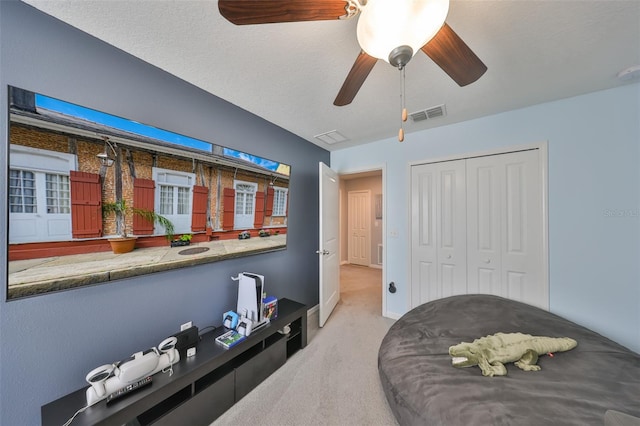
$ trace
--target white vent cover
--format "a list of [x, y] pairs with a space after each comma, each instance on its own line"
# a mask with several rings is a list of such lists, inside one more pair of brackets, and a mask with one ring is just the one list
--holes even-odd
[[446, 109], [445, 104], [440, 104], [442, 105], [435, 106], [424, 110], [413, 112], [409, 114], [413, 122], [417, 122], [435, 118], [442, 117], [446, 116]]
[[336, 130], [333, 130], [328, 132], [313, 136], [317, 139], [328, 144], [333, 144], [350, 140]]

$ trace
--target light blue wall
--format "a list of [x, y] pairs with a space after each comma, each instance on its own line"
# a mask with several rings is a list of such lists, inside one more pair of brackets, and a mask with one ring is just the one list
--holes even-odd
[[[91, 369], [156, 345], [169, 335], [178, 331], [180, 324], [190, 320], [201, 327], [221, 321], [222, 313], [235, 305], [238, 290], [229, 277], [245, 270], [265, 274], [266, 290], [277, 297], [287, 297], [313, 306], [318, 303], [318, 189], [318, 161], [329, 162], [329, 153], [257, 117], [50, 17], [21, 2], [2, 0], [0, 4], [0, 182], [0, 188], [7, 188], [7, 85], [13, 85], [261, 156], [286, 162], [292, 166], [289, 211], [290, 215], [287, 250], [150, 275], [138, 278], [10, 302], [5, 302], [6, 250], [0, 251], [0, 281], [2, 288], [0, 299], [0, 426], [40, 425], [40, 406], [86, 385], [83, 378]], [[6, 224], [7, 200], [3, 195], [0, 199], [0, 223]], [[0, 243], [6, 248], [6, 226], [0, 226]]]
[[[386, 279], [397, 283], [398, 291], [394, 294], [387, 293], [388, 312], [401, 315], [408, 310], [409, 202], [409, 163], [429, 159], [502, 147], [548, 141], [549, 175], [549, 229], [550, 307], [551, 311], [588, 327], [636, 351], [640, 349], [640, 83], [609, 90], [535, 106], [449, 126], [408, 134], [403, 143], [398, 143], [395, 138], [332, 152], [330, 165], [338, 172], [356, 170], [386, 163], [386, 253]], [[388, 235], [394, 229], [400, 234], [396, 239]]]

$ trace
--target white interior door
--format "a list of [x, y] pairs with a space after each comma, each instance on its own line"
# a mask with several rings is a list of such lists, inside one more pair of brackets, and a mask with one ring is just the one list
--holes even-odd
[[467, 160], [467, 167], [468, 251], [468, 284], [470, 293], [478, 293], [498, 295], [502, 294], [501, 240], [502, 214], [502, 187], [504, 180], [504, 169], [497, 164], [496, 156], [487, 156]]
[[464, 160], [412, 166], [411, 195], [412, 227], [412, 257], [411, 266], [412, 295], [411, 302], [412, 308], [428, 301], [456, 294], [462, 294], [467, 292], [466, 267], [466, 189]]
[[466, 229], [466, 169], [463, 161], [454, 161], [435, 165], [437, 169], [436, 210], [436, 226], [438, 277], [438, 285], [431, 289], [432, 294], [436, 293], [443, 297], [467, 293]]
[[435, 194], [436, 182], [435, 170], [423, 165], [411, 167], [411, 253], [412, 257], [411, 264], [411, 280], [412, 284], [411, 301], [411, 308], [418, 306], [430, 299], [429, 290], [436, 281], [437, 269], [435, 202], [436, 198]]
[[337, 174], [322, 162], [319, 162], [319, 236], [320, 246], [317, 252], [319, 257], [319, 326], [323, 327], [327, 320], [340, 299], [339, 252], [339, 178]]
[[371, 237], [370, 233], [371, 203], [370, 191], [348, 191], [348, 259], [349, 263], [365, 266], [371, 266]]
[[505, 183], [502, 188], [504, 200], [502, 230], [502, 281], [503, 297], [524, 302], [545, 309], [549, 309], [548, 289], [543, 258], [543, 210], [542, 181], [540, 173], [540, 150], [531, 150], [510, 154], [506, 156], [500, 156], [505, 176]]

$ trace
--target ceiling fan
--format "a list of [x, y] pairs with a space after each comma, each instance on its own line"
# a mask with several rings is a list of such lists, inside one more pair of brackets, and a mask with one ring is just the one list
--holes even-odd
[[[357, 37], [362, 50], [356, 59], [334, 102], [335, 106], [344, 106], [351, 103], [379, 58], [402, 70], [420, 49], [428, 56], [460, 86], [465, 86], [479, 79], [487, 69], [485, 65], [445, 21], [449, 6], [449, 0], [217, 0], [220, 14], [233, 24], [242, 25], [289, 22], [346, 19], [352, 18], [359, 14], [357, 26]], [[403, 107], [403, 121], [406, 121], [406, 111]]]

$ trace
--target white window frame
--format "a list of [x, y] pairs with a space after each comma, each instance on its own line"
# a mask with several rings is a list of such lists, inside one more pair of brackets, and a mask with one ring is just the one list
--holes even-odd
[[[193, 204], [193, 187], [196, 182], [196, 175], [192, 173], [154, 167], [152, 170], [152, 177], [155, 183], [155, 193], [154, 210], [171, 221], [174, 226], [174, 234], [191, 233], [192, 212]], [[160, 206], [161, 200], [161, 188], [168, 186], [174, 188], [173, 214], [162, 214]], [[187, 188], [189, 196], [187, 212], [182, 213], [178, 213], [178, 188]], [[154, 227], [154, 234], [166, 233], [164, 228], [156, 223]]]
[[[71, 187], [70, 176], [62, 173], [45, 173], [45, 192], [44, 196], [46, 200], [46, 214], [71, 214]], [[49, 188], [47, 184], [54, 184], [55, 188]], [[49, 181], [50, 176], [56, 178], [55, 181]]]
[[[272, 211], [272, 217], [286, 217], [287, 210], [288, 192], [288, 188], [273, 186], [274, 192]], [[282, 193], [283, 201], [281, 207], [282, 211], [277, 211], [276, 206], [277, 193]], [[280, 207], [278, 204], [278, 210]]]
[[[22, 213], [29, 214], [38, 214], [41, 207], [38, 202], [38, 196], [40, 191], [38, 191], [38, 181], [37, 172], [21, 168], [11, 167], [9, 178], [9, 214], [18, 214]], [[11, 186], [14, 180], [18, 181], [19, 185]], [[13, 203], [14, 198], [18, 199], [20, 203]], [[12, 174], [15, 170], [18, 174], [15, 178]], [[25, 184], [29, 181], [33, 183], [29, 185]], [[19, 210], [13, 210], [14, 205]], [[16, 192], [12, 192], [15, 187]]]
[[[20, 242], [63, 241], [72, 239], [70, 204], [68, 213], [48, 213], [47, 201], [46, 174], [70, 177], [70, 171], [77, 169], [77, 155], [43, 149], [11, 144], [10, 149], [9, 164], [10, 169], [33, 172], [35, 176], [37, 205], [37, 212], [31, 213], [9, 213], [9, 222], [14, 224], [9, 226], [9, 239], [11, 243]], [[69, 192], [68, 200], [71, 201]]]

